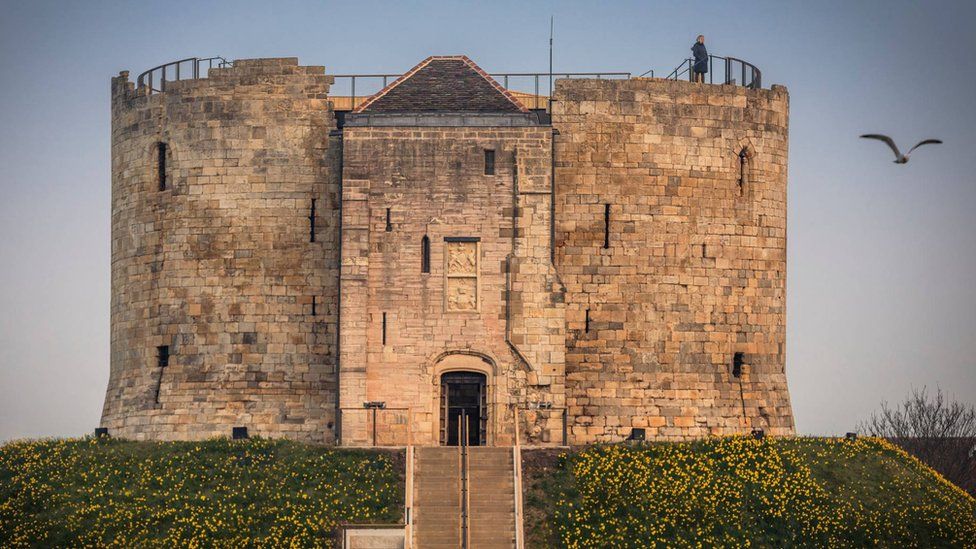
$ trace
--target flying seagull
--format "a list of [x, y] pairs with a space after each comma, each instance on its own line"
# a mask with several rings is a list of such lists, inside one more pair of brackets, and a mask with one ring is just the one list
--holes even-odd
[[937, 139], [926, 139], [918, 143], [914, 146], [906, 153], [903, 156], [900, 151], [892, 139], [886, 135], [876, 134], [866, 134], [860, 136], [861, 138], [874, 139], [882, 141], [888, 145], [893, 151], [896, 157], [894, 162], [900, 164], [906, 164], [909, 159], [909, 155], [917, 148], [923, 145], [930, 144], [942, 144], [942, 141]]

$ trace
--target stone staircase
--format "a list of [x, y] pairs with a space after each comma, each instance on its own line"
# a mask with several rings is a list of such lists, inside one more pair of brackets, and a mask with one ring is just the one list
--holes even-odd
[[[415, 448], [415, 461], [413, 485], [413, 548], [418, 549], [457, 549], [465, 546], [472, 549], [514, 548], [516, 534], [515, 501], [513, 470], [514, 466], [512, 449], [504, 447], [466, 447], [467, 485], [462, 482], [462, 459], [458, 447]], [[469, 510], [467, 524], [462, 519], [462, 494], [466, 497]], [[468, 545], [461, 542], [466, 525]]]
[[461, 546], [460, 498], [461, 494], [460, 469], [460, 455], [457, 447], [429, 447], [415, 449], [413, 517], [414, 547], [418, 549], [436, 549], [445, 548], [456, 549]]
[[470, 515], [470, 549], [507, 548], [515, 548], [515, 512], [513, 466], [513, 455], [511, 447], [468, 447], [468, 464]]

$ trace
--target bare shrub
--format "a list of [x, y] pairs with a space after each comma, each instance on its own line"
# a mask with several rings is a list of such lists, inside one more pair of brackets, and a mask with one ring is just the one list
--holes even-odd
[[886, 438], [940, 473], [946, 478], [971, 494], [976, 495], [976, 407], [947, 398], [941, 389], [937, 389], [934, 395], [929, 395], [927, 388], [915, 389], [901, 404], [894, 407], [883, 401], [880, 411], [873, 413], [869, 420], [858, 425], [858, 430], [871, 436]]

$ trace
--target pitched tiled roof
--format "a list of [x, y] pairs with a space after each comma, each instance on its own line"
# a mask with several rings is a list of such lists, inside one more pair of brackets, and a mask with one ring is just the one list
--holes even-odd
[[354, 113], [419, 112], [525, 113], [527, 109], [511, 94], [466, 56], [433, 56], [426, 59], [356, 108]]

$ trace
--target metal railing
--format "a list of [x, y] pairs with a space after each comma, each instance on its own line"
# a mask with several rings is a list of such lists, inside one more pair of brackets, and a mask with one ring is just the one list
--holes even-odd
[[[738, 58], [709, 55], [708, 64], [708, 72], [706, 76], [708, 84], [725, 84], [740, 85], [752, 89], [760, 89], [762, 85], [762, 78], [761, 71], [754, 65]], [[694, 81], [694, 59], [688, 57], [665, 78], [672, 80], [679, 80], [686, 74], [689, 81]], [[716, 74], [719, 74], [720, 82], [715, 82]]]
[[468, 549], [470, 545], [470, 496], [469, 473], [469, 460], [468, 451], [470, 431], [470, 421], [474, 418], [462, 410], [458, 424], [458, 444], [460, 501], [459, 518], [461, 549]]
[[[362, 445], [377, 447], [401, 447], [413, 445], [413, 409], [408, 407], [361, 407], [344, 407], [339, 409], [339, 421], [346, 424], [351, 422], [363, 427], [366, 439], [358, 442]], [[357, 441], [349, 440], [342, 443], [357, 445]]]
[[149, 94], [165, 92], [167, 82], [190, 79], [196, 79], [207, 76], [207, 71], [215, 66], [219, 68], [232, 66], [232, 62], [219, 56], [204, 58], [193, 57], [170, 62], [150, 69], [140, 74], [137, 79], [138, 88], [148, 88]]
[[[357, 105], [357, 100], [364, 100], [381, 90], [401, 76], [400, 74], [336, 74], [334, 84], [330, 91], [330, 95], [347, 96], [351, 98], [352, 109]], [[507, 90], [532, 97], [526, 106], [531, 109], [546, 109], [548, 97], [548, 85], [550, 73], [493, 73], [489, 74]], [[628, 79], [632, 76], [630, 72], [555, 72], [551, 75], [553, 79], [566, 78]], [[527, 97], [517, 97], [525, 103]]]
[[[549, 85], [550, 73], [496, 73], [490, 75], [506, 89], [515, 93], [528, 95], [530, 97], [517, 97], [528, 109], [544, 109], [548, 107]], [[632, 73], [627, 72], [593, 72], [555, 73], [551, 74], [553, 81], [560, 78], [629, 79]], [[540, 87], [540, 80], [542, 85], [546, 88]]]

